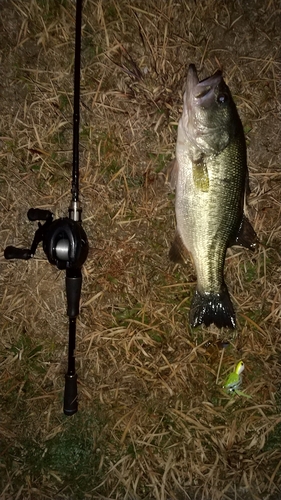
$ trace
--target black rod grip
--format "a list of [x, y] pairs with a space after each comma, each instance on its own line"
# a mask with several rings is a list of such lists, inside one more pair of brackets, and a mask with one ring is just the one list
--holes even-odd
[[19, 248], [12, 246], [7, 246], [4, 251], [4, 255], [5, 259], [9, 259], [7, 260], [14, 259], [29, 260], [32, 256], [30, 249], [25, 249]]
[[67, 315], [71, 318], [76, 318], [79, 314], [80, 298], [81, 294], [82, 280], [81, 270], [75, 270], [72, 276], [71, 271], [67, 270], [65, 281], [66, 281], [67, 308]]
[[77, 380], [77, 375], [76, 373], [74, 374], [66, 374], [65, 377], [65, 381], [64, 402], [64, 406], [63, 410], [65, 415], [70, 416], [74, 414], [78, 411], [78, 403]]
[[27, 216], [30, 221], [43, 220], [47, 220], [52, 217], [52, 212], [51, 212], [48, 210], [41, 209], [37, 208], [30, 208], [27, 213]]

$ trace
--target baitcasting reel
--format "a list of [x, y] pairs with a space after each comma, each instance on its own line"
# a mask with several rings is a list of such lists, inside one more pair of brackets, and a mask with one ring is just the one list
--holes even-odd
[[69, 218], [61, 218], [54, 221], [52, 211], [30, 208], [27, 214], [29, 221], [45, 220], [44, 224], [39, 223], [30, 249], [22, 249], [11, 246], [6, 247], [4, 253], [5, 259], [17, 259], [28, 260], [33, 257], [40, 242], [43, 242], [43, 249], [50, 263], [54, 265], [61, 270], [66, 270], [66, 282], [67, 314], [69, 317], [69, 339], [68, 368], [65, 378], [64, 409], [64, 413], [68, 415], [74, 414], [78, 410], [77, 391], [77, 375], [75, 371], [75, 351], [76, 319], [79, 314], [79, 306], [82, 284], [82, 278], [81, 269], [87, 257], [89, 248], [86, 234], [81, 225], [80, 221], [74, 220], [70, 217], [76, 215], [80, 218], [80, 212], [69, 209]]

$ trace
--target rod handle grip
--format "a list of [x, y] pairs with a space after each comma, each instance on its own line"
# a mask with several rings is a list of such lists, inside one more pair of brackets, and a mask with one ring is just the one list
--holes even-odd
[[41, 209], [37, 208], [30, 208], [27, 213], [27, 216], [30, 221], [42, 220], [46, 220], [52, 217], [52, 212], [51, 212], [48, 210]]
[[12, 246], [7, 246], [4, 251], [4, 256], [6, 260], [14, 259], [29, 260], [32, 256], [30, 249], [25, 249], [19, 248]]
[[81, 292], [82, 284], [82, 276], [80, 268], [79, 270], [75, 271], [76, 275], [71, 276], [70, 274], [71, 270], [66, 273], [66, 279], [65, 277], [66, 285], [67, 307], [67, 315], [71, 318], [76, 318], [79, 314], [79, 309]]
[[78, 403], [77, 380], [77, 375], [76, 373], [72, 375], [66, 374], [65, 376], [65, 380], [64, 403], [64, 408], [63, 408], [65, 416], [71, 416], [77, 412], [78, 410]]

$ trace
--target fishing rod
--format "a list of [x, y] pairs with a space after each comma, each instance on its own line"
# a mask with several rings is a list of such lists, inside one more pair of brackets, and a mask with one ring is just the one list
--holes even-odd
[[40, 242], [42, 242], [44, 251], [50, 263], [54, 265], [60, 270], [66, 270], [65, 283], [66, 287], [67, 313], [69, 320], [68, 359], [68, 367], [65, 376], [64, 403], [63, 409], [65, 414], [70, 416], [77, 412], [78, 408], [77, 374], [75, 368], [76, 319], [79, 314], [79, 308], [82, 284], [82, 276], [81, 269], [87, 257], [89, 248], [87, 237], [82, 225], [82, 210], [79, 198], [79, 134], [80, 112], [80, 82], [81, 46], [82, 0], [76, 0], [76, 24], [75, 47], [74, 78], [73, 130], [73, 155], [71, 201], [68, 211], [68, 217], [60, 218], [54, 221], [54, 214], [50, 211], [37, 208], [30, 208], [27, 213], [29, 221], [45, 221], [44, 223], [38, 222], [38, 228], [35, 233], [30, 249], [25, 249], [9, 246], [5, 247], [4, 255], [6, 259], [17, 259], [28, 260], [33, 257]]

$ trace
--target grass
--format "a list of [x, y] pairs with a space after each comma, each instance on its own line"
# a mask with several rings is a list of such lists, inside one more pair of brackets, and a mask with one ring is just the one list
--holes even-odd
[[[280, 10], [276, 0], [256, 1], [255, 9], [241, 2], [232, 5], [221, 2], [193, 3], [84, 0], [82, 39], [80, 173], [83, 224], [90, 242], [90, 254], [83, 268], [82, 310], [78, 319], [76, 356], [79, 385], [79, 413], [68, 419], [62, 413], [64, 375], [66, 370], [68, 326], [64, 289], [64, 273], [50, 266], [41, 247], [32, 261], [6, 261], [1, 256], [0, 329], [0, 498], [7, 499], [188, 500], [279, 500], [281, 484], [280, 421], [280, 245], [279, 92], [280, 64], [278, 60]], [[2, 37], [0, 155], [1, 245], [30, 246], [37, 223], [27, 221], [26, 212], [31, 207], [50, 209], [56, 217], [65, 216], [69, 206], [72, 153], [73, 77], [75, 13], [74, 2], [65, 0], [3, 2], [1, 31]], [[174, 157], [178, 121], [182, 107], [182, 90], [189, 62], [197, 65], [202, 79], [221, 67], [232, 91], [247, 134], [251, 193], [246, 211], [262, 243], [254, 254], [237, 247], [228, 250], [225, 268], [226, 280], [237, 312], [238, 328], [233, 332], [212, 327], [191, 329], [187, 317], [197, 278], [191, 264], [175, 267], [168, 259], [168, 251], [175, 232], [174, 197], [166, 178], [167, 167]], [[224, 380], [241, 357], [245, 363], [242, 388], [251, 398], [227, 396], [222, 389]]]
[[[73, 477], [75, 477], [75, 498], [84, 498], [85, 492], [101, 482], [103, 470], [102, 459], [106, 452], [106, 443], [102, 441], [101, 437], [103, 430], [102, 420], [98, 415], [98, 403], [96, 407], [95, 417], [84, 413], [71, 419], [60, 418], [61, 422], [53, 432], [43, 440], [38, 437], [32, 437], [28, 432], [24, 432], [20, 440], [12, 446], [7, 457], [6, 466], [13, 481], [13, 488], [14, 492], [27, 488], [32, 483], [34, 492], [39, 491], [43, 484], [46, 488], [52, 480], [57, 487], [57, 493], [63, 492], [65, 496], [73, 493]], [[96, 442], [91, 430], [94, 428], [97, 436]]]

